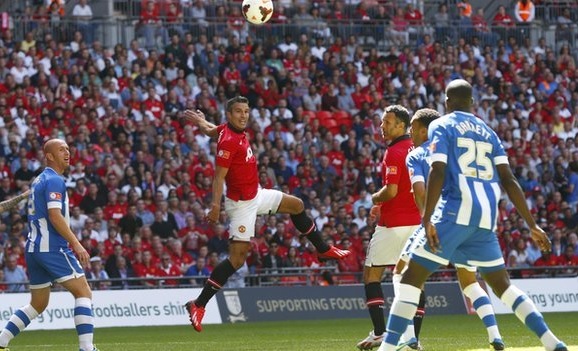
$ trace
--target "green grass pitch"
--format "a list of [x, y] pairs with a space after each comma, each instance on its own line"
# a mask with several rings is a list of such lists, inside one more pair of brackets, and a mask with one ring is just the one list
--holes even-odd
[[[202, 333], [197, 333], [188, 325], [169, 327], [145, 327], [103, 328], [95, 330], [95, 342], [101, 351], [173, 351], [194, 350], [227, 351], [248, 350], [255, 351], [262, 350], [305, 351], [317, 350], [330, 351], [356, 351], [355, 343], [365, 337], [371, 328], [369, 319], [342, 319], [338, 320], [274, 322], [264, 323], [245, 323], [214, 325], [206, 325]], [[426, 316], [422, 332], [422, 343], [426, 351], [469, 350], [488, 350], [486, 331], [481, 322], [475, 315], [439, 316]], [[10, 345], [11, 351], [47, 351], [78, 350], [74, 329], [64, 331], [26, 331], [19, 335]], [[508, 350], [515, 351], [532, 351], [543, 350], [537, 338], [521, 325], [513, 315], [498, 315], [498, 322]], [[547, 313], [545, 317], [552, 330], [570, 346], [570, 351], [578, 351], [578, 313]]]

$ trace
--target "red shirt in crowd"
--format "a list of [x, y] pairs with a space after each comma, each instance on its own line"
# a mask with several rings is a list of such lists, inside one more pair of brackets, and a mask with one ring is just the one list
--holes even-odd
[[[174, 264], [171, 264], [167, 267], [163, 267], [161, 266], [158, 270], [158, 276], [161, 277], [180, 277], [181, 275], [180, 269]], [[165, 285], [172, 286], [177, 286], [180, 282], [176, 279], [167, 279], [161, 284]]]
[[146, 110], [151, 112], [158, 121], [162, 118], [162, 113], [164, 109], [164, 103], [160, 101], [154, 97], [149, 97], [144, 103]]

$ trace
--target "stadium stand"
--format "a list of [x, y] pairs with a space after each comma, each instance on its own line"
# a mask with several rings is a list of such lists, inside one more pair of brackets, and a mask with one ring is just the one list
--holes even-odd
[[[42, 144], [49, 137], [65, 138], [72, 151], [71, 169], [66, 175], [75, 231], [114, 283], [93, 285], [104, 288], [137, 288], [143, 276], [147, 286], [196, 284], [203, 279], [174, 278], [189, 271], [209, 272], [227, 254], [226, 226], [209, 226], [203, 219], [210, 200], [215, 144], [181, 121], [183, 109], [200, 108], [212, 122], [223, 123], [225, 100], [240, 93], [248, 97], [251, 103], [253, 148], [259, 158], [261, 186], [281, 188], [301, 197], [327, 239], [356, 251], [355, 263], [320, 262], [285, 216], [262, 217], [257, 224], [257, 234], [241, 284], [333, 284], [358, 282], [366, 246], [375, 224], [368, 216], [366, 194], [377, 190], [383, 147], [379, 129], [381, 113], [388, 104], [400, 103], [412, 111], [426, 106], [444, 112], [444, 86], [449, 80], [462, 77], [473, 82], [477, 114], [501, 136], [531, 209], [554, 243], [552, 255], [544, 255], [531, 244], [528, 230], [507, 200], [501, 202], [498, 233], [505, 259], [520, 276], [576, 275], [578, 255], [578, 89], [576, 63], [578, 56], [578, 11], [576, 1], [535, 1], [535, 18], [524, 18], [524, 24], [508, 1], [471, 1], [471, 11], [461, 11], [455, 0], [415, 1], [355, 0], [319, 1], [277, 0], [273, 21], [262, 27], [249, 26], [239, 14], [239, 1], [102, 0], [80, 1], [6, 0], [0, 7], [0, 201], [25, 189], [43, 165]], [[7, 258], [17, 256], [19, 265], [25, 267], [22, 250], [27, 233], [25, 208], [3, 215], [0, 226], [0, 277], [5, 276]], [[279, 246], [276, 267], [263, 267], [272, 242]], [[444, 271], [436, 277], [449, 280], [452, 272]], [[7, 289], [6, 281], [0, 281], [0, 290]]]

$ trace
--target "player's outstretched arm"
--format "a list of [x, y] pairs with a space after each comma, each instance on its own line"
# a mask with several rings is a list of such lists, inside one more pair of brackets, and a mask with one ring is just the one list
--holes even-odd
[[194, 111], [192, 110], [186, 110], [184, 113], [184, 117], [186, 121], [191, 123], [196, 126], [198, 126], [202, 133], [210, 137], [215, 138], [218, 136], [217, 126], [207, 121], [205, 117], [204, 113], [199, 110]]
[[88, 253], [80, 243], [70, 228], [61, 212], [61, 209], [57, 208], [49, 208], [48, 213], [49, 221], [60, 235], [70, 244], [72, 249], [77, 255], [83, 267], [90, 266], [90, 257]]
[[31, 190], [30, 189], [10, 199], [0, 202], [0, 213], [2, 213], [10, 210], [15, 207], [22, 201], [28, 198], [29, 195]]
[[551, 247], [551, 244], [546, 234], [536, 223], [527, 205], [524, 194], [517, 180], [513, 174], [509, 164], [500, 164], [496, 166], [501, 183], [505, 190], [510, 200], [518, 212], [530, 227], [532, 238], [541, 251], [550, 251]]

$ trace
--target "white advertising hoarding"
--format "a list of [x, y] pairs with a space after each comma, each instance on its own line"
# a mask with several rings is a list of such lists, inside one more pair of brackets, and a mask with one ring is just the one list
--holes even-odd
[[[174, 325], [185, 325], [190, 324], [188, 314], [183, 306], [187, 301], [199, 295], [200, 289], [155, 289], [153, 290], [127, 290], [93, 291], [93, 311], [95, 318], [95, 327], [145, 326]], [[52, 292], [49, 305], [45, 311], [28, 326], [27, 330], [55, 329], [74, 329], [74, 298], [69, 292]], [[29, 303], [30, 293], [0, 294], [0, 324], [4, 325], [16, 309]], [[207, 306], [203, 324], [218, 324], [222, 323], [216, 299], [212, 299]]]
[[[529, 296], [537, 307], [540, 312], [563, 312], [578, 311], [578, 277], [571, 278], [557, 278], [535, 279], [512, 279], [511, 282]], [[488, 287], [490, 297], [496, 313], [501, 314], [512, 313], [511, 309], [502, 302]]]

